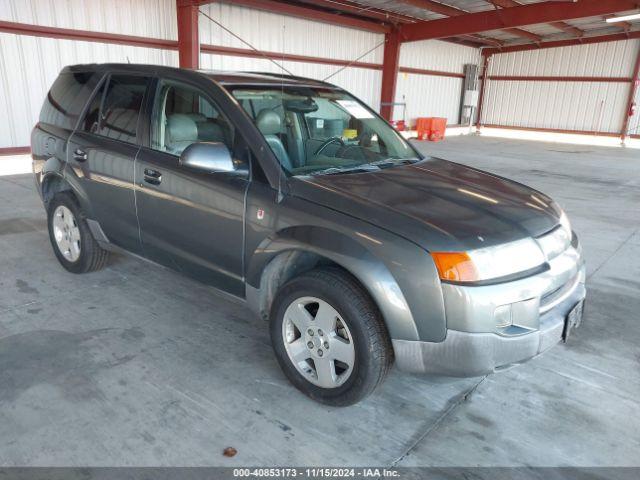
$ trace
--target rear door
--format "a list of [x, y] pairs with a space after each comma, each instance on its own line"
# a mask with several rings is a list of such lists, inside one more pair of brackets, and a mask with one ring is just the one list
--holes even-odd
[[107, 76], [87, 107], [84, 117], [70, 140], [68, 148], [68, 161], [80, 189], [85, 195], [90, 217], [98, 221], [109, 241], [129, 251], [139, 252], [141, 248], [135, 206], [134, 183], [134, 161], [139, 150], [138, 141], [141, 109], [151, 78], [141, 75], [113, 73]]
[[[66, 162], [67, 156], [67, 142], [72, 134], [79, 120], [83, 110], [89, 98], [101, 79], [102, 74], [89, 71], [76, 71], [68, 68], [62, 71], [51, 87], [43, 104], [38, 123], [32, 132], [31, 141], [31, 148], [33, 160], [33, 167], [38, 183], [42, 182], [46, 161], [53, 161]], [[51, 166], [51, 170], [60, 171], [57, 167]]]
[[[176, 80], [159, 80], [154, 90], [155, 96], [148, 106], [151, 119], [148, 145], [142, 147], [136, 162], [136, 198], [144, 255], [154, 260], [237, 296], [244, 296], [243, 259], [245, 193], [249, 182], [248, 163], [248, 149], [241, 136], [208, 93], [196, 86]], [[179, 165], [179, 156], [189, 144], [203, 141], [224, 143], [229, 149], [238, 169], [234, 172], [206, 173], [187, 169]]]

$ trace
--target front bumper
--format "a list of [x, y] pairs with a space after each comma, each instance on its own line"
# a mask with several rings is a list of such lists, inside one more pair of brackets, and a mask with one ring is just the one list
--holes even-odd
[[[549, 263], [551, 267], [547, 272], [517, 281], [494, 285], [478, 287], [443, 285], [443, 290], [447, 320], [447, 335], [443, 342], [392, 340], [397, 366], [404, 371], [462, 377], [483, 375], [511, 365], [523, 362], [543, 352], [561, 340], [566, 316], [575, 305], [585, 298], [585, 269], [579, 246], [569, 249]], [[508, 325], [500, 325], [496, 318], [497, 312], [507, 305], [511, 321]]]

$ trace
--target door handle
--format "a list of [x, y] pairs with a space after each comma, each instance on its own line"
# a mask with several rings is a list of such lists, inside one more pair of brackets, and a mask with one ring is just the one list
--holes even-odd
[[161, 172], [151, 169], [146, 168], [145, 170], [144, 168], [144, 181], [150, 184], [155, 185], [159, 185], [161, 182], [162, 177]]
[[82, 162], [86, 161], [88, 157], [86, 152], [78, 148], [73, 152], [73, 159], [77, 161]]

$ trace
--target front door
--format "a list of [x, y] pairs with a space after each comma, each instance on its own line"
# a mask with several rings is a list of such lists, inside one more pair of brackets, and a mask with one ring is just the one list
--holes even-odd
[[67, 151], [69, 164], [82, 190], [88, 196], [89, 216], [98, 221], [109, 241], [129, 251], [140, 252], [140, 239], [135, 205], [134, 184], [134, 162], [139, 150], [137, 143], [139, 116], [150, 78], [144, 76], [112, 74], [105, 80], [92, 99], [80, 124], [70, 139]]
[[[243, 261], [243, 223], [248, 175], [247, 160], [239, 148], [238, 133], [210, 97], [195, 87], [180, 82], [160, 80], [157, 85], [151, 111], [150, 144], [141, 148], [136, 161], [136, 200], [144, 255], [156, 261], [237, 296], [244, 296]], [[228, 147], [238, 168], [236, 172], [205, 173], [187, 169], [179, 165], [179, 156], [186, 147], [194, 142], [221, 142]]]

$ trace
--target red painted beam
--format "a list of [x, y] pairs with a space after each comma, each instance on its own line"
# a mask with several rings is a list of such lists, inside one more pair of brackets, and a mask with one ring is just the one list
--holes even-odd
[[25, 146], [21, 147], [0, 147], [0, 156], [11, 155], [15, 155], [28, 154], [32, 151], [31, 150], [29, 146]]
[[[636, 59], [632, 76], [632, 82], [630, 86], [626, 107], [624, 114], [623, 122], [620, 134], [621, 139], [624, 143], [624, 141], [628, 133], [629, 124], [631, 117], [630, 112], [635, 96], [636, 91], [640, 82], [640, 47], [638, 47], [638, 51]], [[636, 112], [636, 115], [640, 114]]]
[[395, 97], [397, 78], [399, 66], [400, 48], [400, 39], [397, 31], [393, 31], [385, 35], [385, 39], [382, 74], [381, 99], [381, 106], [380, 110], [381, 116], [388, 121], [392, 121], [393, 111], [393, 106], [389, 104], [395, 101]]
[[476, 127], [480, 128], [482, 124], [481, 121], [482, 110], [484, 98], [487, 82], [489, 65], [491, 54], [486, 54], [486, 50], [483, 54], [482, 79], [480, 89], [478, 101], [477, 113], [476, 118]]
[[390, 31], [390, 26], [382, 23], [360, 19], [351, 16], [334, 14], [314, 8], [290, 4], [272, 0], [219, 0], [226, 3], [286, 15], [337, 25], [379, 33], [386, 33]]
[[600, 16], [616, 12], [635, 9], [638, 4], [637, 0], [581, 0], [576, 2], [566, 2], [550, 1], [523, 5], [504, 9], [471, 13], [454, 17], [446, 18], [400, 26], [400, 31], [403, 41], [412, 41], [442, 38], [459, 35], [478, 33], [491, 30], [520, 27], [540, 23], [544, 23], [596, 16]]
[[195, 69], [199, 68], [199, 57], [200, 53], [198, 19], [198, 6], [196, 2], [189, 0], [177, 0], [177, 18], [179, 65], [182, 68]]
[[603, 43], [615, 41], [621, 41], [640, 38], [640, 31], [633, 31], [633, 32], [604, 35], [571, 39], [543, 42], [536, 44], [528, 44], [504, 46], [499, 48], [495, 48], [485, 49], [484, 52], [490, 55], [504, 53], [552, 48], [599, 43]]
[[[561, 21], [551, 22], [549, 24], [556, 28], [573, 35], [577, 37], [580, 37], [584, 35], [584, 32], [580, 29]], [[514, 0], [484, 0], [495, 6], [504, 8], [508, 8], [515, 7], [522, 4]]]
[[416, 23], [416, 18], [400, 14], [395, 12], [382, 10], [377, 8], [367, 7], [363, 5], [346, 0], [299, 0], [300, 2], [323, 8], [337, 14], [345, 13], [378, 21], [396, 23]]
[[404, 73], [424, 75], [435, 76], [447, 77], [452, 78], [459, 78], [464, 79], [465, 77], [464, 73], [459, 73], [443, 71], [416, 68], [408, 67], [399, 67], [399, 72]]
[[[240, 57], [257, 58], [264, 58], [265, 55], [268, 59], [330, 65], [377, 70], [383, 70], [383, 64], [364, 62], [354, 62], [345, 60], [292, 54], [284, 54], [280, 52], [262, 51], [259, 53], [251, 49], [213, 45], [207, 44], [201, 44], [201, 52], [211, 54]], [[454, 78], [465, 78], [463, 73], [407, 67], [398, 67], [398, 72], [413, 74]]]
[[608, 77], [586, 76], [520, 76], [498, 75], [488, 77], [489, 80], [504, 81], [537, 81], [542, 82], [546, 81], [559, 82], [580, 82], [627, 83], [632, 81], [632, 78], [628, 77]]
[[264, 51], [257, 52], [251, 49], [221, 46], [216, 45], [202, 44], [200, 47], [203, 53], [215, 54], [229, 56], [256, 58], [262, 58], [266, 57], [275, 60], [280, 60], [341, 66], [348, 66], [358, 68], [381, 70], [382, 66], [381, 64], [365, 62], [353, 62], [346, 60], [290, 54], [278, 52]]
[[[401, 3], [412, 6], [450, 17], [453, 17], [470, 14], [468, 11], [455, 7], [431, 0], [400, 0]], [[541, 37], [527, 31], [515, 28], [509, 29], [510, 33], [531, 40], [540, 41]]]
[[11, 22], [0, 21], [0, 32], [22, 35], [72, 40], [136, 46], [159, 49], [177, 50], [178, 46], [177, 41], [161, 39], [118, 34], [44, 26]]

